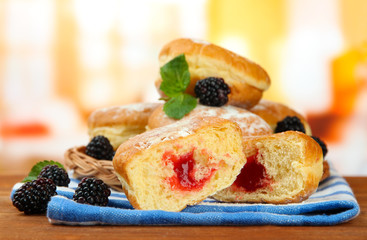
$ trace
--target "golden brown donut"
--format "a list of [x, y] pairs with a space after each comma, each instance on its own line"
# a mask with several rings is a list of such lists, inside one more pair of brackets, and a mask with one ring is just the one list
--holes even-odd
[[323, 173], [322, 177], [320, 181], [321, 182], [326, 179], [330, 176], [330, 167], [328, 161], [324, 159], [323, 164]]
[[[272, 133], [272, 131], [268, 124], [262, 119], [258, 116], [244, 109], [233, 106], [227, 105], [220, 107], [211, 107], [198, 104], [197, 107], [184, 117], [183, 119], [194, 117], [217, 117], [227, 119], [236, 122], [240, 127], [242, 131], [244, 137], [267, 135]], [[148, 120], [148, 129], [152, 129], [174, 123], [174, 122], [178, 121], [167, 116], [163, 110], [163, 106], [160, 106], [155, 109], [151, 115]]]
[[300, 119], [304, 126], [307, 135], [312, 135], [311, 129], [305, 118], [299, 113], [290, 108], [283, 104], [263, 99], [259, 102], [259, 103], [249, 110], [250, 111], [255, 114], [259, 116], [267, 122], [273, 130], [274, 131], [276, 127], [278, 122], [283, 120], [285, 117], [290, 116], [296, 116]]
[[237, 178], [231, 186], [217, 193], [212, 197], [218, 200], [228, 202], [243, 202], [266, 203], [280, 204], [300, 202], [307, 199], [310, 195], [316, 191], [323, 173], [323, 157], [321, 148], [318, 143], [309, 136], [300, 132], [294, 131], [288, 131], [284, 132], [265, 136], [244, 139], [245, 153], [247, 157], [247, 161]]
[[89, 116], [88, 121], [88, 134], [91, 139], [95, 136], [102, 135], [108, 138], [112, 146], [116, 149], [123, 142], [129, 138], [145, 131], [149, 116], [153, 111], [156, 108], [162, 104], [158, 103], [137, 103], [134, 104], [119, 106], [110, 107], [96, 110]]
[[128, 140], [120, 145], [113, 160], [113, 166], [118, 177], [121, 182], [126, 195], [132, 206], [137, 209], [151, 210], [180, 211], [188, 205], [196, 204], [218, 191], [231, 185], [240, 171], [246, 160], [242, 143], [241, 131], [237, 124], [228, 120], [217, 118], [191, 118], [179, 121], [173, 124], [147, 131]]
[[[171, 41], [163, 47], [159, 55], [159, 63], [161, 67], [175, 57], [181, 54], [185, 54], [186, 60], [188, 62], [191, 81], [186, 91], [195, 97], [194, 88], [197, 81], [209, 77], [218, 77], [223, 78], [230, 88], [231, 92], [229, 98], [228, 104], [242, 107], [248, 109], [255, 105], [261, 99], [263, 92], [269, 88], [270, 84], [270, 79], [265, 70], [255, 63], [230, 51], [216, 45], [207, 42], [184, 38]], [[162, 81], [162, 79], [159, 77], [155, 83], [158, 90]], [[161, 92], [159, 93], [163, 96], [165, 95]]]

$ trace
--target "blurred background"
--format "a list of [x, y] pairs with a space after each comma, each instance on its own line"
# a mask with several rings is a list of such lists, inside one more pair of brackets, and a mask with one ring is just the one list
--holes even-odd
[[304, 114], [310, 123], [314, 134], [328, 143], [329, 152], [327, 158], [341, 174], [348, 176], [359, 175], [367, 176], [367, 26], [367, 0], [263, 0], [258, 1], [244, 0], [158, 0], [154, 1], [142, 0], [0, 0], [0, 172], [13, 173], [27, 173], [34, 163], [46, 159], [63, 162], [63, 154], [69, 147], [88, 144], [86, 121], [89, 114], [96, 108], [140, 102], [154, 102], [159, 100], [153, 83], [159, 73], [158, 54], [164, 44], [176, 38], [187, 37], [206, 40], [225, 47], [258, 63], [268, 72], [272, 80], [271, 88], [264, 94], [264, 98], [286, 104]]

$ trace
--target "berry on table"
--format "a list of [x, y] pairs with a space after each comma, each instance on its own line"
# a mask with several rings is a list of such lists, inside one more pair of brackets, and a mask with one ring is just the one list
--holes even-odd
[[48, 202], [49, 202], [52, 196], [56, 195], [56, 186], [51, 179], [40, 178], [29, 182], [25, 183], [14, 193], [12, 203], [18, 210], [23, 212], [28, 215], [28, 214], [32, 214], [43, 213], [46, 211]]
[[86, 147], [86, 149], [85, 153], [90, 156], [99, 160], [112, 160], [115, 153], [112, 145], [111, 145], [109, 139], [101, 135], [100, 135], [93, 137]]
[[283, 120], [278, 122], [274, 132], [276, 133], [288, 131], [299, 131], [305, 133], [305, 129], [304, 126], [300, 120], [297, 116], [288, 116], [283, 119]]
[[102, 180], [94, 178], [90, 178], [84, 177], [81, 181], [78, 185], [78, 186], [73, 196], [73, 200], [79, 203], [94, 205], [102, 206], [106, 206], [108, 203], [108, 197], [110, 196], [111, 192], [108, 186]]
[[194, 89], [196, 95], [199, 99], [199, 102], [204, 105], [211, 106], [221, 106], [225, 105], [228, 101], [228, 95], [231, 91], [228, 85], [224, 82], [223, 78], [213, 77], [208, 77], [197, 82]]
[[70, 179], [67, 173], [64, 168], [59, 167], [56, 165], [48, 165], [43, 168], [38, 176], [38, 178], [44, 178], [51, 179], [56, 185], [57, 186], [63, 186], [67, 187], [70, 182]]

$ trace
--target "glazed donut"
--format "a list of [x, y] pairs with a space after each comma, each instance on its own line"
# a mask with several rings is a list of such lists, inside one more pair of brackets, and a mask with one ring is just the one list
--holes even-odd
[[125, 141], [131, 137], [146, 131], [146, 126], [150, 115], [154, 109], [161, 105], [160, 103], [139, 103], [127, 105], [110, 107], [96, 110], [97, 111], [92, 112], [88, 119], [88, 134], [91, 139], [95, 136], [102, 135], [109, 139], [110, 143], [114, 147], [115, 151], [121, 143]]
[[305, 118], [302, 115], [283, 104], [263, 99], [259, 102], [259, 103], [249, 110], [250, 111], [255, 114], [259, 116], [267, 122], [273, 130], [274, 131], [276, 127], [278, 122], [283, 120], [285, 117], [290, 116], [296, 116], [300, 119], [304, 126], [307, 135], [312, 135], [311, 129]]
[[[271, 134], [272, 130], [266, 122], [258, 116], [244, 109], [233, 106], [227, 105], [220, 107], [211, 107], [198, 104], [197, 107], [184, 117], [183, 119], [194, 117], [217, 117], [230, 120], [236, 122], [240, 127], [242, 131], [243, 136], [247, 137], [265, 135]], [[174, 122], [178, 121], [167, 116], [163, 110], [163, 106], [160, 106], [155, 109], [151, 115], [148, 120], [148, 124], [147, 128], [152, 129], [174, 123]]]
[[[263, 92], [269, 88], [270, 84], [270, 79], [265, 70], [255, 63], [230, 51], [216, 45], [207, 42], [184, 38], [171, 41], [163, 47], [159, 55], [159, 63], [161, 67], [178, 55], [184, 54], [189, 67], [191, 81], [186, 91], [195, 97], [194, 88], [197, 81], [209, 77], [219, 77], [224, 79], [231, 91], [228, 97], [229, 99], [228, 104], [242, 107], [248, 109], [255, 105], [262, 97]], [[155, 84], [158, 90], [162, 81], [159, 76]], [[162, 92], [159, 93], [164, 96]]]
[[280, 133], [258, 137], [244, 139], [245, 151], [247, 158], [247, 162], [242, 169], [233, 184], [229, 187], [216, 193], [213, 197], [218, 200], [226, 202], [244, 202], [280, 204], [301, 202], [306, 199], [316, 191], [323, 173], [323, 157], [321, 148], [318, 143], [309, 136], [303, 133], [295, 131], [287, 131]]
[[191, 118], [181, 120], [167, 126], [147, 131], [128, 140], [120, 145], [113, 160], [115, 172], [122, 184], [125, 193], [132, 206], [136, 209], [151, 210], [180, 211], [188, 205], [196, 204], [218, 191], [231, 185], [240, 171], [246, 160], [242, 143], [241, 131], [237, 124], [228, 120], [217, 118]]

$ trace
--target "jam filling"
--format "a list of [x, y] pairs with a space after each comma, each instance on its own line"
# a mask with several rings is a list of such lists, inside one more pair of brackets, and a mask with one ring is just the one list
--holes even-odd
[[191, 151], [191, 152], [178, 156], [170, 152], [165, 152], [163, 156], [163, 161], [167, 164], [172, 161], [173, 167], [174, 175], [168, 179], [172, 189], [178, 189], [184, 191], [193, 191], [202, 189], [206, 182], [209, 180], [216, 170], [216, 168], [209, 168], [206, 170], [207, 174], [203, 178], [199, 179], [195, 179], [195, 173], [197, 170], [195, 161], [193, 156], [195, 151]]
[[240, 174], [237, 177], [237, 178], [234, 183], [235, 186], [247, 192], [254, 192], [259, 189], [266, 187], [271, 183], [271, 179], [269, 177], [266, 172], [266, 168], [259, 162], [257, 158], [260, 155], [256, 154], [247, 158], [247, 162], [242, 169]]

